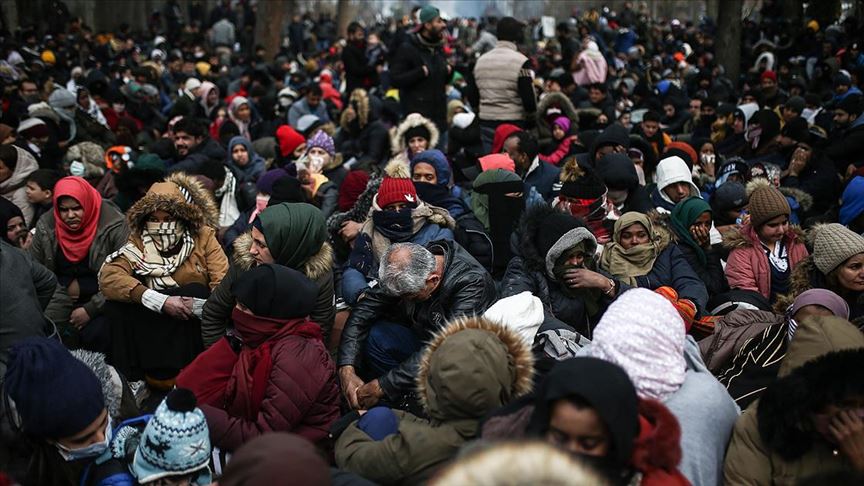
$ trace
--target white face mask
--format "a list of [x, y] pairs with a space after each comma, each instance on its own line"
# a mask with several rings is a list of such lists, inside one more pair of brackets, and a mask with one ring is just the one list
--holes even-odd
[[73, 161], [70, 165], [69, 170], [71, 175], [81, 177], [83, 177], [86, 171], [85, 167], [83, 163], [79, 161]]
[[112, 423], [109, 415], [104, 434], [104, 441], [89, 445], [85, 447], [76, 449], [70, 449], [60, 444], [55, 444], [58, 452], [64, 460], [68, 462], [82, 459], [98, 457], [107, 451], [112, 437]]

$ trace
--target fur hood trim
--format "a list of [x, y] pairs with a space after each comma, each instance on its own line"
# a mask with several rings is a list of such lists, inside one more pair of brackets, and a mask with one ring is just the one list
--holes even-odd
[[105, 405], [110, 416], [115, 419], [115, 423], [119, 423], [124, 383], [116, 369], [106, 363], [105, 356], [100, 353], [79, 349], [70, 351], [74, 357], [92, 370], [100, 382], [105, 400]]
[[[315, 281], [330, 272], [333, 266], [334, 259], [332, 246], [328, 242], [324, 242], [317, 253], [308, 259], [304, 264], [302, 271], [309, 279]], [[249, 270], [256, 265], [256, 261], [249, 252], [252, 244], [251, 232], [246, 232], [237, 238], [233, 244], [233, 255], [232, 259], [235, 266], [239, 269], [243, 271]]]
[[586, 174], [584, 169], [579, 165], [575, 156], [570, 156], [565, 159], [566, 161], [563, 166], [560, 175], [560, 182], [575, 182]]
[[680, 444], [681, 430], [678, 421], [668, 408], [659, 401], [647, 399], [640, 399], [638, 406], [640, 418], [640, 433], [634, 443], [632, 463], [636, 469], [641, 471], [654, 469], [675, 470], [682, 459], [682, 452]]
[[[724, 233], [724, 237], [723, 246], [728, 249], [756, 247], [759, 243], [758, 237], [754, 229], [749, 224], [735, 230]], [[785, 236], [786, 243], [802, 241], [804, 237], [804, 232], [797, 226], [791, 225]]]
[[172, 182], [188, 191], [192, 197], [193, 203], [201, 209], [207, 226], [218, 229], [219, 212], [219, 208], [213, 195], [194, 177], [182, 172], [175, 172], [166, 177], [166, 182]]
[[410, 167], [402, 161], [394, 158], [385, 166], [384, 171], [385, 175], [391, 178], [395, 178], [410, 179], [411, 175]]
[[575, 133], [579, 128], [579, 114], [569, 98], [561, 92], [553, 92], [547, 94], [539, 101], [536, 112], [538, 135], [540, 139], [551, 137], [551, 128], [550, 123], [547, 119], [547, 110], [554, 106], [560, 107], [561, 115], [570, 119], [571, 123], [571, 133]]
[[417, 379], [417, 384], [419, 396], [425, 409], [429, 411], [431, 388], [436, 387], [434, 383], [430, 384], [430, 375], [431, 363], [436, 352], [445, 341], [466, 330], [477, 330], [489, 332], [497, 337], [505, 347], [507, 351], [509, 364], [513, 365], [514, 375], [510, 390], [510, 401], [531, 392], [533, 387], [534, 359], [530, 346], [518, 332], [503, 325], [479, 316], [457, 318], [451, 321], [441, 330], [434, 335], [422, 353]]
[[813, 282], [816, 275], [820, 273], [813, 261], [812, 255], [809, 255], [801, 260], [791, 272], [789, 284], [789, 293], [778, 296], [773, 308], [775, 313], [780, 314], [784, 314], [798, 296], [805, 291], [815, 287]]
[[795, 188], [781, 186], [779, 189], [781, 193], [785, 196], [794, 198], [798, 203], [802, 211], [809, 211], [813, 204], [813, 197], [808, 193], [802, 190]]
[[[212, 196], [197, 180], [183, 173], [174, 173], [164, 181], [169, 182], [180, 188], [180, 192], [153, 191], [158, 183], [151, 187], [147, 194], [134, 204], [127, 212], [127, 219], [129, 226], [133, 233], [139, 235], [143, 229], [146, 216], [157, 210], [163, 210], [177, 218], [186, 222], [192, 232], [196, 234], [203, 228], [208, 226], [214, 229], [218, 227], [218, 210]], [[183, 190], [187, 193], [191, 202], [182, 196]]]
[[[369, 119], [370, 107], [368, 93], [363, 88], [356, 88], [350, 95], [349, 102], [349, 106], [356, 106], [357, 116], [361, 129], [367, 126]], [[346, 114], [347, 110], [342, 112], [339, 123], [342, 128], [347, 131], [349, 130], [349, 123]]]
[[404, 140], [404, 135], [409, 129], [420, 126], [424, 126], [430, 133], [429, 149], [435, 148], [438, 144], [440, 135], [435, 123], [418, 113], [412, 113], [407, 116], [403, 122], [398, 125], [391, 137], [391, 151], [394, 156], [406, 150], [407, 146]]

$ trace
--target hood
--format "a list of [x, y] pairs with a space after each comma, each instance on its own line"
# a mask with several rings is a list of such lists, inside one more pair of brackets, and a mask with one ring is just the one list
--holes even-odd
[[597, 241], [593, 234], [585, 227], [580, 227], [571, 230], [558, 239], [548, 252], [545, 258], [546, 270], [547, 277], [554, 280], [555, 278], [553, 271], [556, 262], [561, 255], [583, 241], [586, 241], [586, 260], [593, 259], [597, 249]]
[[697, 196], [701, 194], [698, 188], [692, 181], [692, 173], [683, 159], [677, 156], [673, 156], [665, 158], [659, 162], [656, 169], [657, 187], [661, 194], [663, 189], [671, 184], [681, 182], [687, 182], [691, 187], [691, 195]]
[[785, 196], [794, 198], [798, 203], [800, 207], [804, 212], [809, 211], [812, 206], [814, 201], [812, 195], [801, 189], [781, 186], [777, 189]]
[[409, 129], [420, 126], [424, 126], [430, 133], [430, 139], [429, 148], [435, 148], [438, 144], [440, 134], [434, 122], [417, 113], [412, 113], [407, 116], [403, 122], [399, 124], [391, 138], [391, 151], [394, 156], [403, 152], [407, 149], [407, 145], [404, 140], [404, 135]]
[[157, 183], [152, 186], [145, 196], [135, 203], [127, 212], [127, 220], [133, 233], [140, 234], [144, 225], [146, 216], [156, 210], [163, 210], [186, 222], [193, 233], [197, 233], [200, 229], [206, 226], [217, 228], [219, 211], [212, 196], [199, 181], [184, 173], [175, 173], [166, 178], [166, 182]]
[[659, 401], [647, 399], [640, 399], [638, 408], [639, 412], [640, 431], [638, 437], [634, 440], [633, 453], [631, 462], [635, 469], [642, 471], [655, 469], [674, 470], [678, 467], [682, 457], [682, 452], [680, 443], [681, 433], [681, 428], [676, 418], [668, 408]]
[[38, 163], [34, 157], [28, 152], [12, 144], [17, 153], [17, 159], [16, 166], [9, 179], [0, 183], [0, 193], [7, 193], [17, 189], [25, 185], [28, 177], [39, 168]]
[[561, 116], [564, 116], [571, 120], [571, 133], [577, 132], [579, 128], [579, 117], [577, 112], [570, 99], [564, 94], [560, 92], [552, 92], [543, 97], [539, 102], [536, 111], [536, 115], [538, 135], [540, 139], [551, 137], [551, 126], [547, 116], [557, 109]]
[[811, 416], [845, 396], [864, 394], [864, 382], [860, 378], [860, 371], [864, 365], [864, 335], [853, 325], [840, 317], [820, 317], [806, 319], [800, 323], [781, 365], [777, 380], [766, 388], [758, 404], [757, 413], [759, 433], [767, 447], [789, 462], [799, 458], [813, 447], [815, 439]]
[[627, 129], [622, 126], [617, 124], [613, 124], [605, 129], [596, 137], [589, 152], [589, 159], [593, 162], [597, 162], [593, 159], [597, 149], [606, 145], [621, 145], [626, 148], [630, 148], [630, 137]]
[[[356, 88], [351, 94], [349, 100], [349, 105], [354, 106], [358, 119], [359, 125], [361, 129], [368, 125], [371, 120], [370, 102], [367, 92], [361, 88]], [[344, 111], [343, 110], [340, 120], [340, 126], [347, 131], [349, 130], [349, 123]]]
[[481, 317], [464, 317], [452, 321], [432, 338], [422, 355], [417, 381], [419, 395], [431, 418], [440, 421], [465, 420], [477, 420], [493, 410], [531, 391], [534, 368], [534, 360], [530, 347], [516, 331]]
[[[329, 243], [325, 242], [317, 253], [308, 259], [303, 265], [302, 272], [311, 280], [316, 281], [323, 276], [332, 271], [333, 265], [333, 251], [332, 247]], [[247, 232], [237, 238], [233, 244], [233, 254], [232, 259], [234, 264], [241, 270], [248, 270], [257, 265], [256, 261], [249, 252], [252, 244], [251, 232]]]
[[748, 103], [737, 106], [737, 110], [740, 110], [744, 116], [744, 127], [746, 131], [746, 129], [752, 116], [758, 111], [759, 107], [758, 103]]
[[[758, 236], [752, 226], [749, 224], [723, 234], [723, 246], [728, 249], [743, 248], [758, 246], [759, 242]], [[804, 235], [802, 231], [799, 227], [790, 225], [785, 237], [786, 244], [803, 239]]]
[[544, 204], [533, 206], [525, 210], [514, 233], [514, 238], [517, 242], [517, 254], [521, 256], [527, 268], [533, 271], [545, 272], [547, 251], [543, 251], [542, 247], [551, 247], [556, 241], [549, 242], [548, 246], [542, 244], [542, 240], [549, 235], [548, 226], [553, 220], [566, 219], [572, 221], [566, 228], [565, 232], [580, 225], [577, 219], [548, 205]]

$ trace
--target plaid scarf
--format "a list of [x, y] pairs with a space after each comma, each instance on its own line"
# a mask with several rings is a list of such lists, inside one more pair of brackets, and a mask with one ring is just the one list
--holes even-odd
[[[160, 290], [178, 287], [177, 282], [171, 277], [186, 260], [194, 249], [194, 240], [182, 223], [175, 221], [160, 223], [148, 222], [141, 234], [143, 245], [143, 251], [130, 241], [116, 252], [109, 256], [106, 262], [110, 262], [118, 256], [123, 256], [129, 261], [135, 274], [144, 278], [144, 282], [147, 287], [154, 290]], [[179, 242], [180, 250], [166, 258], [162, 253], [174, 249]]]

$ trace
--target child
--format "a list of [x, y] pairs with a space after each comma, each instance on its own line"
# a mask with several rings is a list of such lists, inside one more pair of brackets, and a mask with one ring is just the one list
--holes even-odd
[[58, 180], [63, 176], [60, 172], [48, 169], [38, 169], [28, 176], [25, 192], [28, 201], [33, 207], [34, 215], [30, 225], [31, 230], [35, 227], [42, 214], [52, 211], [53, 205], [53, 189]]
[[564, 116], [559, 116], [553, 121], [552, 126], [553, 144], [558, 144], [550, 154], [540, 156], [540, 160], [550, 163], [556, 166], [569, 154], [571, 143], [575, 137], [569, 134], [571, 124], [570, 119]]

